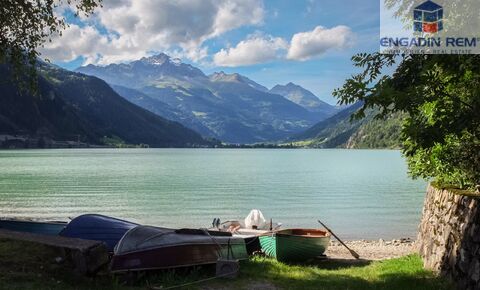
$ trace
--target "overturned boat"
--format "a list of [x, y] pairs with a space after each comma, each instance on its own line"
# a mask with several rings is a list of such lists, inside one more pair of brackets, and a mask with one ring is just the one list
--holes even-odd
[[68, 224], [60, 233], [61, 236], [67, 237], [101, 241], [105, 243], [109, 251], [112, 252], [115, 246], [128, 230], [129, 230], [139, 225], [138, 224], [131, 222], [115, 218], [97, 214], [84, 214], [86, 215], [81, 215], [71, 220]]
[[0, 219], [0, 229], [2, 229], [21, 232], [25, 232], [37, 234], [52, 235], [57, 235], [67, 226], [67, 222], [57, 221], [43, 221], [20, 219]]
[[226, 233], [203, 230], [189, 229], [179, 229], [179, 230], [149, 226], [137, 226], [127, 232], [119, 242], [115, 248], [113, 257], [111, 263], [111, 272], [139, 271], [183, 267], [208, 264], [215, 264], [219, 259], [232, 260], [248, 259], [244, 239], [233, 237], [230, 233]]
[[330, 234], [326, 231], [315, 229], [285, 229], [283, 230], [274, 231], [268, 234], [259, 237], [262, 250], [266, 255], [273, 257], [282, 262], [304, 262], [322, 256], [327, 249], [330, 241]]

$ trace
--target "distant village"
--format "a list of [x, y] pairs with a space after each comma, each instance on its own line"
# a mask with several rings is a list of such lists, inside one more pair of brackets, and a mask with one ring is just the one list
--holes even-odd
[[5, 149], [21, 149], [44, 148], [95, 148], [106, 147], [104, 146], [94, 145], [82, 142], [77, 137], [77, 140], [66, 140], [62, 141], [54, 140], [48, 137], [44, 136], [40, 136], [18, 135], [0, 134], [0, 148]]

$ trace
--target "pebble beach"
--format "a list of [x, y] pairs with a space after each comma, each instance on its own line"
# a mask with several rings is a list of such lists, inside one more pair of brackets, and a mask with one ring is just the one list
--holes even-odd
[[[367, 260], [380, 260], [396, 258], [414, 253], [416, 249], [414, 240], [409, 238], [400, 238], [402, 239], [385, 240], [381, 239], [377, 240], [360, 240], [344, 241], [346, 245], [360, 255], [360, 259]], [[332, 239], [328, 248], [326, 254], [329, 259], [352, 259], [353, 257], [347, 249], [336, 240]]]

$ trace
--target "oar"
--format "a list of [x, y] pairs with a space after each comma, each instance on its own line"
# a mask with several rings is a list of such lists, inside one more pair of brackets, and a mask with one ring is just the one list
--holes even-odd
[[351, 254], [355, 259], [359, 259], [360, 258], [359, 254], [355, 252], [355, 251], [351, 249], [336, 235], [323, 223], [319, 220], [317, 221], [329, 232], [346, 248], [348, 249]]

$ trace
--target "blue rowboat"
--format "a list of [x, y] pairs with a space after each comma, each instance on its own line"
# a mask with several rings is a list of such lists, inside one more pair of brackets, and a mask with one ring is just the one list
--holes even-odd
[[50, 221], [35, 221], [15, 219], [0, 219], [0, 229], [23, 232], [27, 232], [31, 233], [49, 235], [58, 235], [66, 226], [68, 222]]
[[77, 238], [100, 241], [104, 242], [106, 244], [109, 251], [113, 251], [114, 247], [127, 231], [139, 225], [138, 224], [131, 222], [107, 216], [95, 214], [85, 214], [72, 219], [68, 225], [60, 232], [60, 235], [66, 237]]

